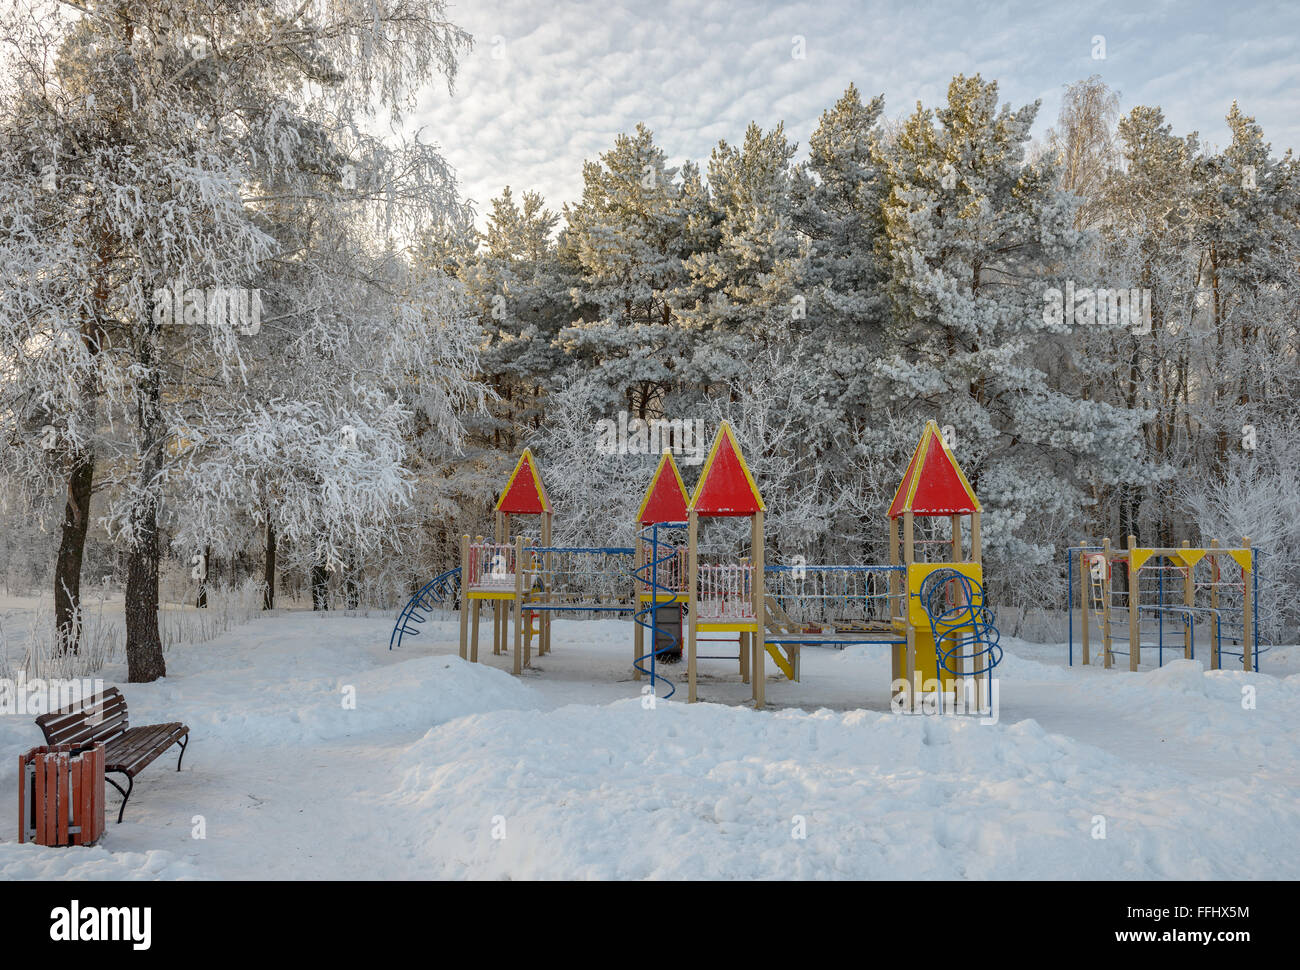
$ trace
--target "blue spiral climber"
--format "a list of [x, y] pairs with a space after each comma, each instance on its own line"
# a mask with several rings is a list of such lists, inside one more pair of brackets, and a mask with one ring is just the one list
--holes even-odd
[[[990, 673], [1001, 661], [1003, 652], [993, 614], [986, 606], [982, 584], [954, 569], [939, 569], [924, 578], [917, 593], [928, 616], [939, 666], [954, 676], [975, 676]], [[948, 605], [948, 583], [957, 583], [957, 605]], [[953, 660], [965, 660], [965, 664], [954, 664]]]
[[[662, 584], [659, 579], [659, 566], [676, 559], [677, 548], [659, 538], [659, 528], [672, 529], [686, 528], [686, 523], [660, 523], [645, 527], [640, 534], [641, 541], [649, 544], [650, 552], [647, 562], [633, 570], [634, 578], [647, 584], [651, 596], [648, 605], [634, 613], [633, 618], [636, 623], [650, 631], [650, 651], [634, 659], [634, 668], [650, 677], [652, 689], [662, 680], [670, 689], [663, 699], [668, 699], [675, 693], [676, 687], [669, 678], [657, 673], [657, 659], [660, 655], [682, 649], [680, 639], [669, 630], [665, 630], [672, 641], [657, 649], [657, 611], [660, 607], [681, 602], [678, 591]], [[660, 593], [670, 594], [671, 599], [659, 599]], [[643, 665], [648, 659], [650, 668]]]
[[403, 635], [415, 636], [420, 633], [419, 625], [425, 622], [434, 607], [450, 601], [454, 602], [459, 592], [461, 567], [457, 567], [440, 574], [419, 590], [406, 604], [400, 612], [390, 640], [390, 650], [400, 645]]

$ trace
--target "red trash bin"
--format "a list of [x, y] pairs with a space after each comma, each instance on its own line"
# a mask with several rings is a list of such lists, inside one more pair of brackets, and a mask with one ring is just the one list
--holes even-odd
[[105, 830], [105, 808], [104, 747], [102, 743], [39, 746], [19, 756], [19, 842], [31, 841], [46, 846], [91, 845], [101, 838]]

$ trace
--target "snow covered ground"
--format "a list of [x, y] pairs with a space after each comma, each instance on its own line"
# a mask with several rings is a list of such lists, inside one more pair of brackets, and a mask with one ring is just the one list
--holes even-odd
[[[629, 672], [631, 624], [618, 620], [556, 622], [553, 652], [516, 680], [504, 655], [475, 666], [457, 659], [454, 616], [389, 653], [390, 619], [290, 611], [259, 619], [203, 644], [171, 649], [166, 680], [150, 685], [123, 684], [134, 724], [181, 718], [192, 730], [183, 772], [167, 754], [141, 774], [125, 819], [95, 848], [54, 849], [15, 844], [15, 817], [0, 821], [0, 878], [913, 878], [1299, 878], [1300, 874], [1300, 737], [1300, 647], [1273, 650], [1261, 675], [1205, 671], [1185, 660], [1152, 672], [1066, 668], [1064, 647], [1011, 640], [1000, 673], [999, 721], [888, 713], [889, 657], [881, 647], [806, 651], [801, 684], [788, 683], [769, 667], [769, 711], [753, 711], [731, 660], [702, 661], [701, 703], [690, 707], [676, 698], [647, 706]], [[14, 808], [16, 755], [42, 740], [30, 716], [0, 716], [0, 803]], [[124, 680], [124, 666], [113, 664], [104, 680]], [[1243, 688], [1254, 688], [1254, 706], [1243, 705]]]

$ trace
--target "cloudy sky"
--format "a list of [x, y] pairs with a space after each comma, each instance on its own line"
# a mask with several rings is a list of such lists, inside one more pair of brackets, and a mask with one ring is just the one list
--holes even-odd
[[1229, 0], [1089, 2], [875, 2], [848, 0], [790, 3], [773, 0], [452, 0], [451, 18], [476, 38], [451, 95], [442, 87], [428, 91], [410, 120], [443, 149], [481, 213], [504, 185], [541, 191], [555, 210], [581, 195], [581, 163], [610, 148], [615, 136], [645, 121], [673, 162], [690, 158], [705, 162], [719, 138], [738, 142], [751, 119], [767, 128], [782, 120], [802, 153], [820, 114], [854, 81], [866, 97], [883, 92], [889, 117], [907, 115], [919, 100], [931, 107], [943, 102], [948, 80], [959, 71], [999, 80], [1001, 98], [1017, 106], [1041, 98], [1038, 136], [1055, 120], [1063, 86], [1096, 73], [1120, 93], [1123, 111], [1141, 103], [1161, 105], [1177, 133], [1199, 130], [1203, 142], [1221, 146], [1228, 140], [1223, 117], [1235, 97], [1261, 124], [1277, 155], [1300, 144], [1300, 4], [1293, 0], [1239, 4]]

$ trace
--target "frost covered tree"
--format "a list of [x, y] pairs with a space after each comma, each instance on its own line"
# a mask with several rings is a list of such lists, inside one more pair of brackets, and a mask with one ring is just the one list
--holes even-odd
[[[815, 399], [821, 375], [796, 356], [788, 346], [777, 345], [751, 355], [752, 367], [729, 386], [729, 394], [712, 396], [707, 403], [707, 425], [711, 436], [721, 419], [729, 420], [769, 510], [764, 524], [768, 530], [772, 563], [789, 562], [802, 555], [805, 562], [829, 561], [861, 553], [857, 541], [845, 543], [840, 516], [844, 497], [834, 478], [833, 467], [817, 444], [831, 436], [835, 415], [808, 405]], [[737, 540], [746, 541], [749, 537], [739, 522], [729, 530]]]
[[688, 280], [681, 288], [678, 301], [681, 326], [691, 331], [695, 350], [689, 362], [691, 383], [726, 386], [752, 368], [751, 355], [756, 348], [787, 343], [803, 330], [807, 319], [810, 247], [795, 221], [792, 187], [796, 146], [785, 138], [783, 125], [765, 134], [755, 123], [750, 125], [740, 148], [722, 142], [713, 150], [708, 167], [713, 243], [687, 256], [683, 264]]
[[[52, 104], [32, 96], [18, 72], [5, 72], [0, 92], [0, 281], [0, 441], [0, 484], [9, 499], [38, 513], [62, 503], [61, 539], [54, 574], [56, 631], [64, 647], [76, 651], [79, 640], [78, 604], [82, 555], [89, 523], [97, 437], [97, 403], [110, 264], [105, 239], [92, 236], [94, 194], [66, 175], [61, 178], [54, 162], [77, 151], [73, 106], [64, 98]], [[10, 9], [0, 23], [0, 29], [30, 67], [49, 78], [51, 50], [56, 38]]]
[[602, 387], [595, 383], [578, 379], [569, 380], [553, 391], [550, 418], [529, 442], [537, 457], [552, 504], [565, 513], [556, 517], [552, 542], [556, 545], [622, 545], [631, 540], [636, 512], [658, 461], [659, 454], [599, 448], [598, 422], [606, 416]]
[[539, 427], [546, 409], [544, 377], [563, 367], [563, 359], [555, 338], [571, 317], [572, 307], [567, 291], [574, 281], [559, 263], [554, 235], [560, 216], [547, 208], [541, 195], [526, 191], [517, 204], [509, 186], [491, 203], [481, 254], [463, 274], [470, 296], [479, 307], [481, 326], [488, 337], [481, 355], [482, 375], [498, 396], [491, 415], [475, 429], [479, 436], [489, 436], [495, 446], [510, 451], [522, 433]]
[[[1060, 282], [1082, 240], [1073, 225], [1074, 201], [1057, 187], [1055, 170], [1047, 163], [1026, 163], [1025, 150], [1038, 105], [998, 108], [996, 83], [959, 76], [950, 84], [947, 104], [935, 111], [919, 107], [879, 156], [890, 183], [879, 250], [887, 262], [892, 315], [889, 339], [893, 348], [875, 364], [880, 409], [913, 416], [912, 427], [931, 416], [952, 427], [954, 449], [986, 506], [986, 543], [990, 556], [1017, 570], [1037, 567], [1053, 558], [1053, 543], [1026, 528], [1026, 522], [1050, 523], [1059, 534], [1077, 520], [1086, 497], [1084, 475], [1111, 481], [1143, 480], [1151, 475], [1136, 440], [1142, 414], [1097, 401], [1085, 401], [1051, 383], [1041, 360], [1050, 336], [1069, 332], [1069, 321], [1051, 319], [1044, 290]], [[879, 442], [905, 461], [910, 442]]]
[[1080, 229], [1097, 226], [1103, 209], [1102, 195], [1106, 181], [1117, 166], [1116, 129], [1119, 113], [1119, 96], [1106, 85], [1098, 74], [1069, 85], [1063, 97], [1057, 123], [1047, 134], [1047, 147], [1059, 174], [1059, 186], [1080, 198], [1073, 223]]
[[825, 112], [810, 139], [809, 161], [799, 168], [792, 188], [797, 222], [812, 244], [807, 286], [807, 321], [798, 329], [806, 335], [801, 348], [824, 380], [816, 401], [819, 408], [836, 410], [845, 428], [860, 424], [870, 403], [871, 367], [879, 353], [888, 310], [881, 261], [875, 249], [883, 228], [883, 202], [888, 190], [887, 178], [879, 159], [884, 136], [879, 123], [885, 102], [881, 96], [864, 103], [856, 87], [851, 84], [833, 108]]
[[1195, 223], [1192, 233], [1197, 288], [1206, 346], [1214, 352], [1197, 355], [1205, 384], [1211, 388], [1209, 407], [1201, 411], [1202, 426], [1214, 445], [1213, 462], [1223, 468], [1246, 428], [1284, 427], [1300, 397], [1300, 371], [1294, 366], [1297, 330], [1294, 312], [1300, 293], [1300, 169], [1289, 152], [1282, 160], [1273, 157], [1259, 125], [1234, 102], [1225, 118], [1233, 137], [1226, 150], [1202, 160], [1190, 205]]
[[[447, 202], [445, 167], [428, 147], [386, 157], [378, 143], [357, 134], [358, 124], [382, 109], [397, 118], [420, 85], [441, 73], [450, 77], [468, 38], [445, 20], [443, 3], [412, 0], [325, 0], [315, 3], [180, 4], [158, 1], [91, 3], [66, 23], [44, 59], [20, 61], [19, 85], [47, 115], [33, 130], [68, 128], [77, 150], [51, 160], [54, 182], [88, 194], [89, 236], [102, 246], [112, 270], [104, 298], [105, 335], [98, 352], [101, 402], [130, 416], [131, 435], [114, 467], [108, 521], [129, 550], [127, 585], [127, 652], [131, 680], [152, 680], [164, 672], [157, 622], [160, 512], [181, 458], [222, 438], [188, 420], [197, 410], [207, 420], [227, 409], [225, 430], [237, 426], [230, 406], [255, 402], [242, 388], [260, 328], [261, 284], [282, 270], [287, 300], [295, 285], [321, 301], [292, 309], [299, 323], [312, 323], [314, 314], [346, 318], [346, 305], [331, 304], [341, 291], [318, 285], [329, 271], [346, 273], [345, 289], [369, 270], [365, 260], [322, 260], [317, 253], [357, 253], [354, 236], [345, 247], [312, 247], [303, 272], [284, 241], [312, 235], [302, 225], [284, 230], [311, 211], [294, 203], [328, 177], [353, 192], [357, 172], [373, 175], [388, 204], [368, 211], [370, 233], [394, 230], [394, 214]], [[326, 351], [342, 358], [365, 329], [298, 327], [304, 353]], [[410, 305], [396, 300], [408, 325], [458, 328], [455, 314], [428, 315], [429, 293], [417, 291]], [[418, 361], [396, 337], [385, 344], [387, 373]], [[452, 429], [455, 395], [431, 395], [436, 426]], [[410, 286], [401, 273], [388, 276], [391, 296]], [[395, 177], [394, 161], [420, 173]], [[14, 28], [39, 33], [34, 16]], [[306, 412], [285, 407], [278, 414], [287, 421]], [[369, 390], [364, 370], [351, 385]]]
[[682, 362], [690, 356], [689, 343], [675, 319], [674, 293], [684, 280], [683, 260], [697, 247], [696, 235], [708, 230], [698, 217], [708, 198], [694, 165], [672, 168], [648, 129], [639, 124], [633, 135], [619, 135], [614, 148], [584, 166], [582, 199], [565, 209], [566, 229], [561, 240], [561, 256], [582, 278], [572, 295], [576, 306], [573, 322], [558, 335], [566, 354], [605, 388], [605, 409], [624, 408], [639, 417], [647, 417], [681, 376]]

